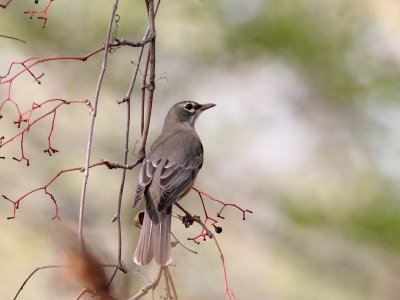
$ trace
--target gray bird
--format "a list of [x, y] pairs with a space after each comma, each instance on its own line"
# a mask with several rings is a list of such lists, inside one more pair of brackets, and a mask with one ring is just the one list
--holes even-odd
[[193, 101], [183, 101], [172, 106], [166, 117], [162, 132], [152, 145], [148, 154], [144, 160], [139, 175], [134, 204], [134, 208], [138, 206], [144, 194], [146, 202], [146, 208], [139, 240], [134, 256], [135, 264], [146, 265], [154, 258], [158, 265], [168, 265], [171, 260], [171, 245], [170, 236], [172, 207], [174, 202], [185, 196], [190, 190], [203, 163], [203, 147], [201, 141], [194, 128], [195, 123], [200, 114], [205, 110], [215, 106], [215, 104], [199, 104]]

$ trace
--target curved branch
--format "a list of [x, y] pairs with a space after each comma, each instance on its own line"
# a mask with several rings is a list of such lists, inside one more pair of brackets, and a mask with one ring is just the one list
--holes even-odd
[[34, 274], [38, 271], [43, 269], [54, 268], [65, 268], [68, 266], [62, 265], [48, 265], [50, 266], [45, 266], [39, 267], [32, 271], [29, 275], [25, 280], [17, 292], [13, 300], [17, 299], [18, 296], [27, 283]]
[[161, 266], [159, 269], [159, 271], [157, 277], [147, 285], [140, 289], [138, 293], [128, 299], [129, 300], [135, 300], [139, 299], [149, 292], [152, 288], [154, 290], [158, 285], [160, 281], [162, 273], [163, 273], [165, 267]]

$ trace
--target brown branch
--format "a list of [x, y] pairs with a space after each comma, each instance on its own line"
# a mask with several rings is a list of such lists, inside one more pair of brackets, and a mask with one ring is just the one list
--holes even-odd
[[160, 281], [162, 273], [163, 273], [165, 267], [161, 266], [159, 269], [159, 271], [157, 277], [147, 285], [143, 287], [133, 296], [128, 299], [129, 300], [135, 300], [139, 299], [149, 292], [150, 290], [154, 290], [158, 285]]
[[[166, 283], [167, 295], [168, 299], [178, 300], [178, 298], [175, 286], [168, 266], [166, 266], [164, 270], [164, 274]], [[171, 292], [171, 288], [172, 290], [172, 295]]]
[[[119, 39], [115, 38], [114, 42], [122, 45], [126, 45], [134, 47], [141, 47], [141, 49], [135, 71], [132, 78], [130, 86], [126, 95], [120, 103], [127, 102], [127, 117], [125, 133], [125, 142], [124, 161], [123, 172], [120, 187], [118, 198], [117, 212], [115, 216], [114, 220], [117, 220], [118, 232], [118, 261], [121, 262], [122, 256], [122, 233], [120, 216], [121, 212], [121, 207], [124, 188], [125, 184], [126, 174], [126, 170], [134, 167], [141, 162], [144, 158], [144, 151], [140, 151], [138, 160], [132, 165], [127, 168], [126, 166], [128, 161], [129, 147], [130, 120], [131, 116], [131, 106], [130, 99], [136, 80], [142, 56], [144, 47], [146, 44], [153, 41], [155, 37], [155, 32], [150, 32], [148, 28], [141, 42], [134, 43], [123, 39]], [[115, 277], [118, 269], [116, 268], [110, 278], [108, 285], [110, 285]], [[120, 167], [119, 166], [108, 164], [107, 166], [110, 168]], [[158, 7], [160, 0], [159, 0], [157, 6]]]
[[[188, 251], [194, 253], [192, 254], [197, 254], [199, 253], [195, 251], [190, 249], [187, 247], [182, 243], [177, 238], [173, 233], [172, 231], [171, 234], [174, 238], [175, 239], [177, 244], [181, 245], [182, 247]], [[182, 216], [179, 216], [175, 214], [174, 217], [175, 215], [178, 219], [182, 220]]]
[[174, 299], [171, 293], [171, 289], [170, 285], [169, 278], [167, 275], [166, 271], [165, 269], [163, 273], [164, 275], [164, 279], [166, 284], [165, 288], [166, 292], [166, 296], [164, 296], [161, 298], [168, 300]]
[[155, 24], [154, 19], [155, 17], [154, 2], [155, 1], [151, 0], [146, 1], [149, 21], [149, 26], [150, 34], [154, 34], [154, 37], [151, 42], [149, 46], [149, 53], [148, 57], [149, 69], [150, 73], [149, 74], [149, 84], [146, 85], [149, 92], [147, 98], [147, 105], [145, 121], [141, 139], [141, 143], [139, 151], [144, 154], [146, 145], [148, 134], [151, 117], [153, 99], [155, 88], [155, 75], [156, 55], [155, 40], [156, 42], [155, 33]]
[[150, 49], [148, 49], [147, 54], [146, 62], [145, 63], [145, 67], [143, 75], [141, 90], [141, 113], [140, 111], [141, 117], [141, 135], [142, 137], [144, 133], [145, 119], [145, 105], [147, 82], [147, 76], [150, 59]]
[[78, 225], [79, 239], [81, 243], [84, 250], [83, 225], [84, 209], [87, 186], [89, 175], [89, 169], [92, 146], [94, 127], [97, 113], [97, 109], [99, 98], [101, 88], [107, 65], [107, 60], [109, 52], [109, 45], [114, 18], [118, 5], [119, 0], [114, 0], [110, 16], [109, 23], [106, 35], [103, 61], [102, 63], [100, 72], [96, 88], [95, 93], [93, 108], [91, 116], [88, 138], [86, 154], [85, 165], [85, 174], [84, 172], [82, 187], [80, 200], [79, 219]]
[[151, 42], [155, 38], [155, 34], [151, 33], [150, 34], [146, 34], [144, 38], [140, 41], [136, 42], [131, 41], [121, 38], [123, 39], [114, 38], [114, 41], [110, 43], [109, 42], [109, 47], [129, 46], [132, 47], [142, 47]]
[[205, 233], [204, 235], [207, 235], [210, 239], [213, 238], [213, 234], [201, 220], [199, 216], [192, 215], [192, 214], [185, 209], [177, 202], [173, 203], [185, 213], [185, 215], [184, 217], [180, 216], [177, 217], [184, 223], [185, 227], [189, 227], [190, 226], [195, 222], [202, 226], [203, 229]]
[[[6, 38], [18, 41], [24, 43], [26, 43], [26, 41], [21, 39], [10, 36], [0, 34], [0, 37], [5, 38]], [[1, 3], [0, 6], [1, 8]]]
[[[118, 198], [117, 211], [116, 216], [118, 232], [118, 252], [117, 257], [119, 263], [122, 263], [122, 238], [121, 217], [120, 219], [121, 214], [121, 210], [122, 200], [125, 184], [127, 168], [123, 169]], [[126, 113], [126, 123], [125, 134], [124, 165], [127, 165], [128, 161], [130, 137], [130, 132], [131, 110], [131, 102], [127, 100]], [[113, 273], [108, 282], [108, 286], [111, 284], [115, 277], [118, 270], [117, 267]]]
[[[16, 300], [19, 295], [25, 286], [31, 278], [37, 272], [44, 269], [57, 268], [68, 268], [68, 265], [47, 265], [49, 266], [44, 266], [38, 267], [32, 271], [24, 281], [18, 290], [16, 294], [13, 299], [14, 300]], [[99, 265], [104, 268], [111, 267], [117, 267], [122, 271], [125, 273], [128, 271], [121, 265], [109, 264], [101, 264], [103, 265]]]
[[[142, 45], [140, 51], [137, 64], [135, 64], [135, 69], [133, 73], [130, 85], [127, 92], [123, 98], [116, 102], [120, 104], [126, 101], [130, 100], [133, 89], [136, 82], [137, 76], [141, 62], [143, 56], [144, 48], [145, 45]], [[150, 34], [150, 27], [148, 26], [142, 40], [147, 40], [149, 43], [154, 37], [155, 36]], [[158, 0], [156, 7], [155, 14], [156, 15], [157, 14], [160, 3], [161, 0]], [[141, 127], [141, 134], [143, 130], [143, 124]], [[148, 40], [149, 35], [152, 37]], [[144, 78], [146, 78], [145, 75]]]
[[13, 299], [14, 300], [16, 300], [18, 296], [27, 283], [30, 279], [36, 272], [44, 269], [55, 268], [65, 268], [68, 266], [60, 265], [48, 265], [50, 266], [45, 266], [39, 267], [33, 270], [28, 276], [22, 284]]

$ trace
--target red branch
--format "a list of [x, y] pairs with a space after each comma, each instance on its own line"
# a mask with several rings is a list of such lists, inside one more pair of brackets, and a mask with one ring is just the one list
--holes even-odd
[[216, 246], [220, 255], [220, 258], [221, 266], [224, 278], [224, 285], [225, 293], [227, 297], [227, 300], [231, 300], [231, 295], [233, 299], [234, 300], [236, 300], [237, 299], [233, 292], [234, 291], [230, 288], [229, 288], [227, 276], [227, 272], [226, 271], [224, 257], [222, 251], [216, 238], [214, 234], [213, 236], [213, 239]]
[[[32, 70], [33, 67], [40, 63], [57, 60], [76, 60], [85, 61], [90, 57], [106, 49], [110, 49], [114, 47], [124, 46], [137, 47], [142, 47], [153, 40], [155, 36], [154, 33], [145, 36], [142, 40], [136, 42], [123, 39], [115, 39], [111, 42], [83, 56], [66, 56], [42, 58], [32, 57], [22, 61], [15, 61], [11, 63], [7, 71], [4, 75], [0, 75], [0, 85], [8, 84], [8, 91], [7, 96], [4, 100], [0, 100], [0, 119], [1, 117], [1, 111], [6, 103], [9, 102], [17, 109], [18, 119], [14, 122], [20, 129], [21, 123], [28, 122], [27, 127], [15, 136], [3, 142], [4, 137], [0, 137], [0, 148], [15, 139], [16, 137], [21, 136], [21, 159], [13, 158], [19, 161], [25, 160], [29, 166], [29, 160], [24, 157], [23, 140], [25, 134], [33, 124], [47, 116], [53, 114], [51, 129], [48, 138], [48, 148], [43, 151], [46, 152], [50, 155], [58, 151], [51, 146], [51, 138], [54, 128], [54, 124], [56, 113], [56, 111], [61, 105], [73, 102], [72, 100], [67, 103], [66, 100], [56, 99], [48, 100], [40, 104], [33, 103], [31, 109], [23, 113], [21, 111], [19, 104], [12, 99], [12, 85], [15, 79], [25, 72], [29, 73], [38, 84], [42, 84], [40, 80], [44, 75], [44, 72], [37, 76]], [[64, 101], [48, 112], [31, 122], [29, 121], [34, 110], [51, 101]], [[88, 100], [80, 100], [80, 102], [85, 101], [89, 106], [90, 104]], [[22, 66], [22, 69], [15, 69], [19, 66]], [[5, 157], [0, 156], [0, 160]], [[50, 3], [55, 0], [51, 0]]]
[[[41, 84], [40, 78], [45, 74], [43, 73], [37, 76], [33, 73], [31, 69], [38, 64], [49, 61], [60, 60], [76, 60], [85, 61], [92, 56], [104, 50], [105, 50], [106, 46], [105, 45], [83, 56], [68, 56], [52, 57], [44, 58], [32, 57], [20, 62], [15, 61], [11, 63], [6, 74], [4, 75], [0, 75], [0, 85], [4, 84], [8, 84], [8, 94], [6, 98], [0, 104], [0, 113], [5, 103], [9, 102], [13, 104], [16, 108], [18, 112], [18, 119], [17, 123], [20, 124], [23, 120], [18, 104], [12, 100], [11, 93], [12, 84], [15, 79], [25, 72], [28, 72], [38, 84]], [[138, 47], [142, 47], [153, 40], [155, 34], [151, 34], [145, 37], [142, 41], [135, 42], [123, 39], [116, 39], [108, 44], [108, 48], [123, 46]], [[19, 65], [23, 66], [22, 70], [16, 71], [15, 74], [11, 74], [14, 68]]]
[[[222, 205], [222, 207], [217, 214], [217, 217], [224, 219], [224, 218], [221, 214], [224, 208], [228, 206], [231, 206], [236, 208], [242, 212], [243, 214], [243, 220], [245, 220], [245, 214], [248, 213], [254, 213], [250, 210], [246, 209], [244, 209], [235, 204], [231, 203], [226, 203], [211, 196], [193, 187], [193, 188], [198, 194], [200, 198], [206, 218], [205, 219], [204, 224], [206, 224], [208, 220], [212, 221], [211, 225], [212, 225], [217, 233], [221, 233], [222, 232], [222, 228], [218, 226], [214, 225], [219, 222], [215, 219], [209, 216], [202, 196], [203, 195], [210, 199], [211, 200], [217, 202]], [[202, 237], [204, 241], [208, 235], [205, 228], [203, 226], [201, 233], [198, 235], [192, 238], [188, 238], [188, 240], [191, 240], [197, 243], [200, 243], [196, 240], [201, 237]]]
[[34, 14], [42, 14], [42, 15], [37, 17], [38, 19], [42, 19], [43, 21], [43, 29], [45, 26], [48, 18], [47, 17], [47, 12], [49, 8], [53, 2], [54, 0], [50, 0], [44, 9], [45, 10], [37, 11], [27, 11], [23, 12], [26, 14], [30, 14], [30, 19], [32, 19]]
[[[9, 219], [14, 219], [16, 216], [16, 210], [19, 209], [20, 202], [25, 198], [30, 195], [40, 190], [43, 190], [45, 194], [49, 196], [53, 202], [55, 206], [55, 214], [52, 219], [56, 219], [61, 220], [59, 214], [59, 208], [56, 200], [52, 193], [48, 192], [48, 188], [58, 177], [64, 173], [68, 172], [77, 171], [83, 172], [85, 169], [81, 167], [77, 167], [75, 168], [74, 168], [62, 170], [55, 175], [48, 183], [43, 186], [30, 191], [26, 193], [20, 197], [16, 200], [12, 200], [6, 196], [2, 195], [3, 198], [13, 204], [13, 215], [9, 217], [6, 218]], [[89, 166], [89, 168], [90, 168], [101, 165], [107, 165], [108, 161], [102, 160]]]
[[0, 7], [5, 9], [13, 0], [5, 0], [7, 1], [3, 4], [0, 4]]
[[[18, 137], [21, 136], [21, 142], [20, 140], [21, 148], [21, 159], [12, 158], [19, 161], [25, 160], [29, 166], [29, 160], [25, 157], [24, 152], [24, 136], [26, 132], [28, 132], [31, 127], [39, 121], [48, 116], [53, 115], [50, 132], [47, 139], [48, 141], [48, 147], [44, 151], [50, 155], [58, 151], [51, 146], [51, 137], [53, 133], [54, 129], [54, 125], [56, 113], [57, 109], [63, 105], [67, 105], [73, 103], [84, 103], [90, 106], [90, 102], [86, 99], [80, 100], [72, 100], [54, 99], [50, 99], [38, 104], [33, 102], [31, 109], [21, 113], [19, 109], [19, 120], [15, 122], [19, 128], [22, 122], [26, 122], [27, 126], [15, 135], [7, 140], [3, 141], [4, 137], [0, 140], [0, 148], [11, 142]], [[50, 110], [42, 115], [31, 121], [32, 113], [36, 110], [47, 104], [54, 102], [60, 102], [54, 107]]]

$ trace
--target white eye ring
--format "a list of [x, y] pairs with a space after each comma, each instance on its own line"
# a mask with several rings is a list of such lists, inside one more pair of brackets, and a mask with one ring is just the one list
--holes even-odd
[[189, 111], [193, 111], [193, 104], [191, 103], [189, 103], [185, 105], [184, 108]]

